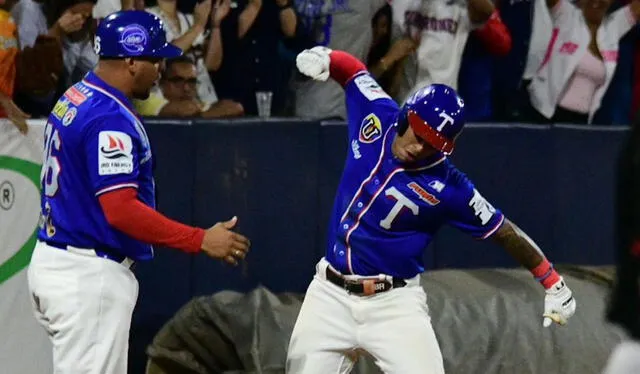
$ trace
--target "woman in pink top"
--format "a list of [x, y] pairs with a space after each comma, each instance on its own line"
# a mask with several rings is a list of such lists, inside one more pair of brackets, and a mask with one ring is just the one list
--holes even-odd
[[575, 3], [568, 0], [536, 0], [534, 28], [552, 27], [548, 40], [542, 40], [534, 33], [532, 37], [532, 47], [525, 77], [531, 79], [528, 89], [534, 118], [539, 122], [587, 124], [591, 122], [613, 77], [617, 65], [619, 39], [626, 34], [637, 21], [640, 14], [640, 0], [634, 0], [628, 5], [610, 14], [609, 9], [613, 0], [580, 0]]
[[595, 43], [591, 42], [589, 48], [580, 59], [561, 96], [554, 115], [551, 120], [556, 123], [588, 123], [588, 115], [597, 89], [605, 83], [606, 74], [605, 65], [599, 50]]

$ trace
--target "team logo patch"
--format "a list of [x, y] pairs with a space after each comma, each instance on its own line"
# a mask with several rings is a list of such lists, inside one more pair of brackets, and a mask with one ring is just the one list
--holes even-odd
[[87, 96], [75, 87], [73, 86], [67, 90], [64, 95], [73, 105], [77, 106], [83, 103], [87, 98]]
[[420, 199], [424, 201], [428, 204], [432, 206], [434, 206], [440, 203], [440, 200], [438, 199], [433, 195], [428, 192], [420, 186], [415, 182], [410, 182], [407, 186], [410, 190], [414, 192]]
[[77, 109], [74, 107], [72, 107], [67, 110], [62, 119], [62, 123], [65, 127], [66, 126], [70, 125], [75, 118], [77, 114]]
[[121, 38], [119, 42], [126, 51], [132, 54], [136, 55], [142, 53], [145, 49], [148, 39], [149, 39], [148, 34], [145, 28], [137, 24], [133, 24], [128, 26], [122, 31]]
[[379, 118], [375, 114], [371, 113], [364, 118], [361, 124], [359, 135], [359, 141], [363, 143], [373, 143], [381, 137], [382, 133], [382, 126]]
[[132, 140], [130, 136], [124, 132], [114, 131], [101, 131], [99, 134], [98, 148], [99, 160], [99, 175], [130, 174], [133, 170]]

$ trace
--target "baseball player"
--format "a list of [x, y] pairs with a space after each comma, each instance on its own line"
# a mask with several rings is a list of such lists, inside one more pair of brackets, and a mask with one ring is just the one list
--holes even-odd
[[622, 148], [618, 163], [617, 187], [616, 196], [616, 236], [618, 241], [617, 245], [616, 268], [616, 279], [606, 315], [606, 319], [622, 328], [627, 334], [629, 338], [619, 344], [612, 353], [604, 370], [604, 374], [633, 374], [640, 373], [640, 116], [635, 121], [629, 136]]
[[53, 345], [54, 373], [122, 374], [127, 372], [127, 357], [130, 322], [138, 294], [138, 283], [131, 268], [135, 262], [150, 260], [154, 255], [152, 244], [176, 248], [188, 253], [204, 252], [209, 256], [235, 264], [244, 257], [249, 247], [249, 240], [231, 231], [237, 221], [236, 217], [205, 230], [184, 225], [166, 218], [155, 210], [152, 150], [140, 119], [132, 108], [131, 99], [145, 99], [159, 74], [159, 66], [163, 59], [181, 55], [182, 51], [166, 42], [163, 26], [158, 17], [143, 11], [122, 11], [111, 14], [100, 23], [95, 38], [95, 51], [101, 57], [97, 67], [82, 80], [67, 90], [55, 105], [46, 125], [44, 155], [41, 177], [41, 216], [40, 229], [28, 272], [28, 279], [36, 317], [48, 332]]
[[415, 92], [401, 108], [384, 92], [358, 59], [342, 51], [315, 47], [298, 54], [296, 63], [300, 72], [316, 80], [324, 81], [331, 77], [345, 88], [348, 113], [348, 130], [350, 149], [338, 190], [329, 229], [329, 240], [325, 256], [316, 265], [317, 272], [308, 289], [290, 340], [286, 367], [287, 373], [349, 373], [359, 350], [364, 350], [374, 357], [379, 368], [386, 373], [410, 374], [443, 373], [443, 360], [427, 309], [426, 296], [420, 284], [420, 274], [424, 271], [423, 252], [442, 225], [448, 224], [478, 239], [492, 238], [533, 274], [545, 289], [543, 327], [555, 322], [563, 326], [575, 311], [576, 303], [569, 288], [538, 247], [527, 235], [482, 196], [471, 181], [448, 160], [464, 124], [464, 103], [451, 87], [439, 84], [430, 85]]

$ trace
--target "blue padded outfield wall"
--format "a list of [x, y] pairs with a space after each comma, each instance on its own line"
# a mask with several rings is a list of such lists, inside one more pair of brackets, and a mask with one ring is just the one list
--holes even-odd
[[[252, 239], [252, 250], [244, 264], [235, 269], [201, 255], [193, 256], [158, 247], [154, 261], [139, 264], [135, 269], [141, 285], [133, 323], [130, 361], [131, 372], [144, 372], [144, 349], [164, 322], [193, 297], [223, 290], [249, 291], [260, 283], [274, 292], [304, 292], [314, 272], [314, 265], [323, 254], [326, 227], [335, 192], [347, 152], [346, 127], [344, 123], [292, 119], [195, 121], [148, 120], [146, 125], [155, 155], [159, 210], [170, 217], [205, 228], [235, 215], [239, 216], [239, 230]], [[614, 127], [495, 125], [467, 125], [451, 158], [475, 183], [480, 192], [535, 239], [554, 262], [588, 265], [612, 264], [613, 258], [613, 191], [616, 159], [627, 129]], [[511, 267], [516, 263], [496, 245], [471, 239], [453, 229], [445, 228], [425, 253], [427, 269], [450, 268]]]

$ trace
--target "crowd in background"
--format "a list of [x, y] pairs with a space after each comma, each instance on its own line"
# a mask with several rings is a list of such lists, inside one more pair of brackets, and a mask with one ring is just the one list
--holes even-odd
[[47, 117], [59, 96], [98, 63], [92, 39], [98, 21], [122, 7], [149, 11], [163, 20], [169, 41], [183, 49], [185, 55], [163, 64], [160, 81], [149, 99], [132, 103], [143, 116], [224, 118], [258, 115], [256, 92], [271, 92], [271, 115], [346, 119], [343, 89], [334, 82], [312, 82], [295, 70], [295, 56], [300, 50], [320, 45], [349, 52], [364, 61], [385, 90], [402, 104], [415, 89], [430, 83], [445, 83], [457, 89], [465, 101], [468, 122], [569, 123], [603, 125], [627, 125], [640, 109], [640, 61], [639, 34], [640, 0], [263, 0], [83, 0], [0, 0], [0, 118], [7, 117], [25, 132], [24, 119]]

